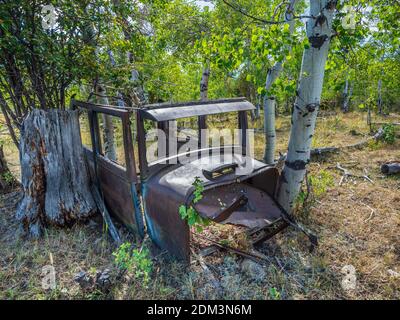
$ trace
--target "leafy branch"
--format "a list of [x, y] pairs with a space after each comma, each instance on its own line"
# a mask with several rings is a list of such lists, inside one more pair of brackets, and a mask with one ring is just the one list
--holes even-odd
[[[210, 221], [211, 220], [201, 217], [194, 207], [191, 205], [187, 207], [186, 205], [181, 205], [179, 208], [179, 213], [181, 218], [186, 221], [190, 227], [194, 226], [199, 233], [203, 230], [203, 227], [209, 225]], [[199, 177], [195, 177], [195, 179], [192, 184], [195, 189], [193, 193], [194, 197], [191, 203], [195, 204], [200, 201], [203, 197], [204, 186], [202, 181]]]

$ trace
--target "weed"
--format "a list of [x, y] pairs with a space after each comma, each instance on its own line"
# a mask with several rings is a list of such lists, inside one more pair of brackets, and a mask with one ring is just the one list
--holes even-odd
[[382, 148], [383, 146], [383, 145], [382, 141], [377, 140], [373, 139], [368, 142], [368, 149], [371, 151], [375, 151]]
[[301, 210], [302, 214], [307, 217], [311, 207], [315, 202], [316, 198], [320, 197], [327, 192], [328, 188], [334, 186], [334, 182], [333, 177], [327, 170], [321, 170], [315, 175], [306, 176], [307, 190], [301, 189], [295, 201], [295, 211]]
[[9, 171], [7, 171], [3, 173], [2, 176], [4, 180], [7, 184], [12, 184], [14, 182], [14, 178], [11, 172]]
[[383, 127], [383, 136], [382, 138], [385, 143], [390, 144], [394, 144], [395, 140], [395, 129], [394, 125], [390, 124], [385, 124]]
[[[179, 208], [179, 213], [181, 218], [187, 222], [190, 227], [194, 226], [199, 233], [203, 230], [203, 226], [209, 225], [210, 221], [200, 216], [196, 210], [192, 205], [188, 206], [182, 204]], [[195, 189], [193, 193], [194, 197], [192, 202], [195, 204], [203, 198], [203, 194], [204, 188], [202, 181], [199, 177], [195, 177], [195, 180], [192, 185], [193, 185]]]
[[319, 197], [326, 193], [329, 187], [333, 187], [334, 185], [334, 180], [332, 174], [325, 170], [321, 170], [315, 175], [310, 175], [309, 180], [309, 182], [312, 187], [313, 192], [316, 197]]
[[149, 281], [150, 277], [149, 276], [152, 270], [152, 262], [149, 256], [149, 251], [147, 248], [137, 249], [131, 249], [132, 245], [128, 242], [123, 243], [117, 250], [113, 252], [114, 259], [115, 265], [123, 272], [127, 271], [129, 272], [133, 272], [135, 279], [142, 278], [145, 285], [147, 285]]
[[269, 296], [272, 298], [270, 299], [276, 300], [280, 300], [281, 296], [279, 291], [274, 287], [270, 287], [272, 288], [269, 288]]

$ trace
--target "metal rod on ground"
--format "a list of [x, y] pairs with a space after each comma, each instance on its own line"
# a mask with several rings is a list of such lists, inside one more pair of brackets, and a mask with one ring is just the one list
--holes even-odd
[[241, 256], [252, 260], [258, 263], [261, 261], [265, 262], [269, 262], [269, 261], [260, 257], [241, 250], [221, 243], [212, 239], [208, 238], [197, 233], [193, 234], [202, 239], [210, 242], [214, 244], [218, 247], [225, 250], [230, 251]]
[[106, 224], [107, 229], [109, 232], [111, 237], [116, 244], [119, 245], [121, 244], [121, 240], [119, 234], [112, 221], [109, 213], [106, 207], [98, 189], [97, 186], [96, 186], [92, 184], [92, 188], [91, 188], [94, 199], [98, 208], [102, 215], [103, 219]]

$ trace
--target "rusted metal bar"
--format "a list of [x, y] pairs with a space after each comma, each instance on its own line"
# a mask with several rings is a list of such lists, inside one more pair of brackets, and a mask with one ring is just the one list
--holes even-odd
[[159, 103], [144, 105], [143, 108], [146, 109], [170, 108], [174, 107], [187, 106], [205, 105], [209, 105], [221, 103], [237, 102], [241, 102], [246, 101], [246, 97], [238, 97], [236, 98], [218, 99], [202, 101], [197, 100], [193, 101], [182, 102], [172, 103], [167, 102], [165, 103]]
[[118, 117], [123, 117], [130, 114], [131, 112], [132, 111], [126, 109], [108, 105], [103, 105], [86, 102], [74, 100], [72, 105], [89, 110], [106, 114]]
[[234, 199], [230, 205], [216, 213], [210, 218], [213, 221], [218, 223], [223, 221], [229, 218], [232, 213], [240, 207], [246, 204], [248, 200], [246, 196], [242, 194], [242, 195], [237, 198]]
[[247, 154], [247, 130], [248, 126], [247, 113], [246, 111], [239, 111], [238, 117], [240, 133], [240, 144], [242, 147], [242, 154], [245, 155]]
[[146, 154], [146, 141], [144, 125], [142, 115], [140, 111], [138, 111], [136, 115], [137, 126], [135, 127], [137, 128], [138, 142], [139, 164], [140, 174], [142, 181], [145, 180], [148, 174], [148, 164]]
[[132, 134], [130, 125], [130, 121], [129, 117], [125, 116], [121, 119], [122, 121], [123, 139], [125, 158], [127, 173], [130, 180], [130, 182], [137, 183], [138, 181], [135, 162], [135, 158], [132, 138]]
[[252, 242], [253, 245], [258, 245], [263, 242], [271, 238], [275, 235], [282, 231], [289, 226], [289, 224], [281, 219], [280, 217], [278, 220], [274, 222], [270, 225], [264, 227], [252, 234], [253, 236], [255, 233], [259, 233], [256, 237]]
[[271, 262], [267, 259], [265, 259], [257, 255], [251, 254], [253, 253], [246, 252], [236, 248], [226, 245], [214, 240], [196, 233], [194, 233], [195, 236], [212, 243], [218, 247], [225, 250], [232, 252], [245, 258], [251, 259], [252, 260], [258, 263], [263, 262]]

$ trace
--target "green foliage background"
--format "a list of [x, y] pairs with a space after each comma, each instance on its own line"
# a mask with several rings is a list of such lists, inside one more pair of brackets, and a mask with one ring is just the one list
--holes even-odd
[[[277, 61], [285, 61], [283, 71], [269, 93], [275, 95], [278, 101], [278, 108], [287, 111], [294, 98], [303, 49], [308, 43], [304, 31], [304, 21], [297, 19], [294, 34], [290, 35], [288, 23], [265, 24], [249, 16], [269, 21], [283, 20], [285, 7], [280, 1], [244, 0], [233, 1], [234, 6], [241, 9], [247, 16], [234, 9], [221, 0], [212, 1], [211, 7], [199, 7], [194, 0], [144, 0], [140, 2], [124, 0], [55, 0], [49, 1], [57, 10], [57, 24], [52, 30], [44, 30], [41, 25], [43, 3], [27, 0], [5, 0], [0, 7], [0, 88], [2, 108], [14, 110], [18, 104], [23, 105], [14, 120], [19, 120], [32, 108], [65, 108], [72, 94], [77, 94], [79, 98], [86, 99], [92, 90], [93, 82], [99, 79], [108, 87], [108, 93], [111, 97], [119, 92], [128, 93], [138, 84], [132, 82], [131, 73], [133, 69], [138, 71], [140, 85], [144, 88], [148, 102], [194, 100], [199, 98], [199, 84], [204, 66], [210, 65], [209, 98], [245, 96], [255, 103], [262, 101], [267, 70]], [[378, 79], [382, 79], [383, 103], [386, 111], [398, 111], [400, 106], [399, 95], [400, 81], [398, 75], [400, 70], [399, 37], [400, 6], [398, 1], [353, 0], [345, 2], [355, 11], [355, 29], [345, 29], [341, 23], [347, 12], [339, 2], [334, 28], [337, 33], [333, 40], [327, 65], [323, 96], [323, 107], [330, 108], [340, 105], [345, 81], [349, 80], [354, 88], [350, 107], [357, 110], [366, 105], [372, 108], [376, 107]], [[296, 7], [296, 15], [306, 14], [308, 1], [300, 1]], [[16, 80], [21, 81], [21, 92], [15, 92], [10, 84]], [[134, 59], [126, 59], [129, 52]], [[111, 62], [110, 51], [115, 61]]]

